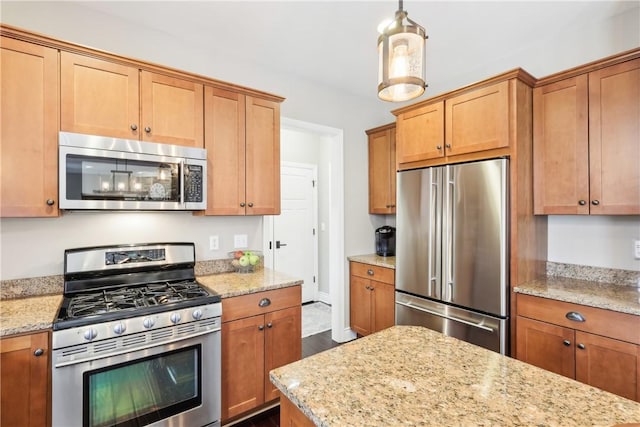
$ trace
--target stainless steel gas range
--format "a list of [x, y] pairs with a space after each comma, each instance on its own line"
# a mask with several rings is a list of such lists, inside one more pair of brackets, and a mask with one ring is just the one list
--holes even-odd
[[219, 426], [221, 410], [220, 383], [221, 369], [220, 342], [221, 310], [220, 297], [200, 285], [195, 278], [195, 248], [193, 243], [158, 243], [69, 249], [65, 251], [64, 282], [64, 298], [53, 325], [52, 344], [52, 427], [153, 426]]

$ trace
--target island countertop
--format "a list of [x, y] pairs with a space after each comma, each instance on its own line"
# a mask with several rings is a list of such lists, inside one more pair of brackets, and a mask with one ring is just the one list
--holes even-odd
[[270, 378], [283, 394], [317, 426], [507, 426], [610, 426], [621, 423], [640, 423], [640, 404], [533, 366], [421, 327], [411, 326], [395, 326], [271, 371]]

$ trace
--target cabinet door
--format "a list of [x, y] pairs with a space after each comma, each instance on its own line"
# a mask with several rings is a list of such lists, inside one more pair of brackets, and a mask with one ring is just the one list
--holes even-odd
[[58, 79], [57, 74], [58, 54], [56, 50], [8, 38], [2, 37], [0, 49], [0, 107], [2, 112], [0, 119], [1, 134], [0, 139], [0, 217], [58, 217], [57, 197], [58, 191], [57, 161], [58, 117]]
[[283, 310], [276, 311], [265, 315], [265, 370], [264, 374], [265, 380], [265, 403], [278, 398], [279, 394], [278, 390], [269, 378], [269, 372], [274, 369], [301, 359], [301, 305]]
[[[16, 426], [43, 427], [48, 425], [47, 419], [49, 411], [47, 403], [48, 391], [48, 373], [49, 365], [48, 332], [0, 339], [0, 394], [1, 398], [0, 415], [0, 426]], [[35, 355], [39, 350], [43, 351], [39, 357]]]
[[371, 281], [371, 290], [373, 302], [373, 310], [372, 329], [374, 333], [392, 326], [395, 324], [395, 291], [394, 286], [379, 282]]
[[582, 75], [537, 88], [533, 90], [534, 125], [534, 214], [589, 214], [589, 168], [588, 100], [587, 75]]
[[392, 157], [392, 152], [396, 151], [392, 148], [392, 144], [395, 148], [395, 143], [392, 139], [393, 135], [391, 128], [383, 131], [369, 135], [369, 213], [374, 214], [390, 214], [395, 212], [395, 156]]
[[61, 130], [65, 131], [122, 138], [138, 139], [141, 131], [139, 120], [139, 72], [137, 68], [61, 51]]
[[247, 96], [246, 104], [246, 215], [280, 215], [280, 107], [279, 103]]
[[636, 59], [589, 73], [589, 151], [591, 214], [640, 214], [640, 134], [640, 59]]
[[509, 81], [505, 81], [487, 87], [478, 89], [446, 100], [445, 107], [445, 144], [447, 156], [457, 155], [505, 147], [509, 146]]
[[371, 318], [372, 314], [370, 284], [370, 280], [351, 275], [350, 282], [350, 326], [352, 330], [361, 335], [366, 336], [372, 332], [371, 325]]
[[141, 128], [142, 140], [202, 148], [204, 146], [203, 135], [204, 129], [203, 84], [168, 76], [142, 71], [141, 76]]
[[575, 378], [574, 339], [574, 329], [567, 328], [518, 316], [516, 321], [517, 337], [516, 349], [517, 359], [561, 375], [571, 378]]
[[444, 157], [444, 102], [441, 101], [418, 108], [401, 114], [397, 117], [396, 124], [397, 139], [396, 154], [398, 165], [398, 169], [402, 169], [401, 165], [407, 163], [420, 161]]
[[223, 421], [252, 409], [264, 402], [264, 315], [259, 315], [222, 324], [222, 417]]
[[633, 400], [640, 401], [640, 374], [639, 370], [640, 362], [640, 346], [592, 334], [576, 331], [576, 380], [627, 398]]
[[245, 207], [240, 205], [245, 202], [245, 96], [237, 93], [209, 87], [205, 87], [205, 146], [207, 150], [208, 164], [208, 193], [206, 215], [244, 215]]

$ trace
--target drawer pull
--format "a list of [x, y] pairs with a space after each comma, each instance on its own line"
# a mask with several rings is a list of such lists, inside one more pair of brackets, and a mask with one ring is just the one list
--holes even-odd
[[39, 348], [34, 351], [34, 355], [37, 357], [42, 356], [44, 354], [44, 350], [40, 348]]
[[568, 340], [564, 340], [563, 343], [565, 346], [570, 346], [571, 344], [572, 343]]
[[372, 269], [368, 269], [367, 272], [368, 275], [372, 276], [374, 275], [374, 271]]
[[576, 346], [580, 349], [585, 349], [585, 345], [581, 343]]
[[259, 325], [258, 328], [260, 331], [264, 330], [264, 325]]
[[269, 322], [267, 325], [268, 328], [272, 328], [273, 326], [272, 322]]
[[258, 304], [260, 308], [261, 307], [266, 307], [270, 305], [271, 303], [270, 299], [268, 298], [264, 298], [260, 300]]
[[584, 322], [587, 320], [578, 312], [570, 311], [572, 312], [568, 312], [565, 317], [569, 320], [579, 322]]

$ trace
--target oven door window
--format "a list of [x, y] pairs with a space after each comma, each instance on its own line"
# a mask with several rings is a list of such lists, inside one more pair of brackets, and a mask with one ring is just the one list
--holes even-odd
[[179, 190], [180, 182], [180, 164], [127, 159], [98, 157], [70, 154], [66, 155], [66, 199], [71, 200], [104, 200], [127, 201], [159, 201], [180, 202]]
[[83, 427], [119, 426], [124, 427], [146, 425], [201, 405], [202, 400], [201, 361], [202, 345], [188, 347], [83, 373], [84, 392]]

